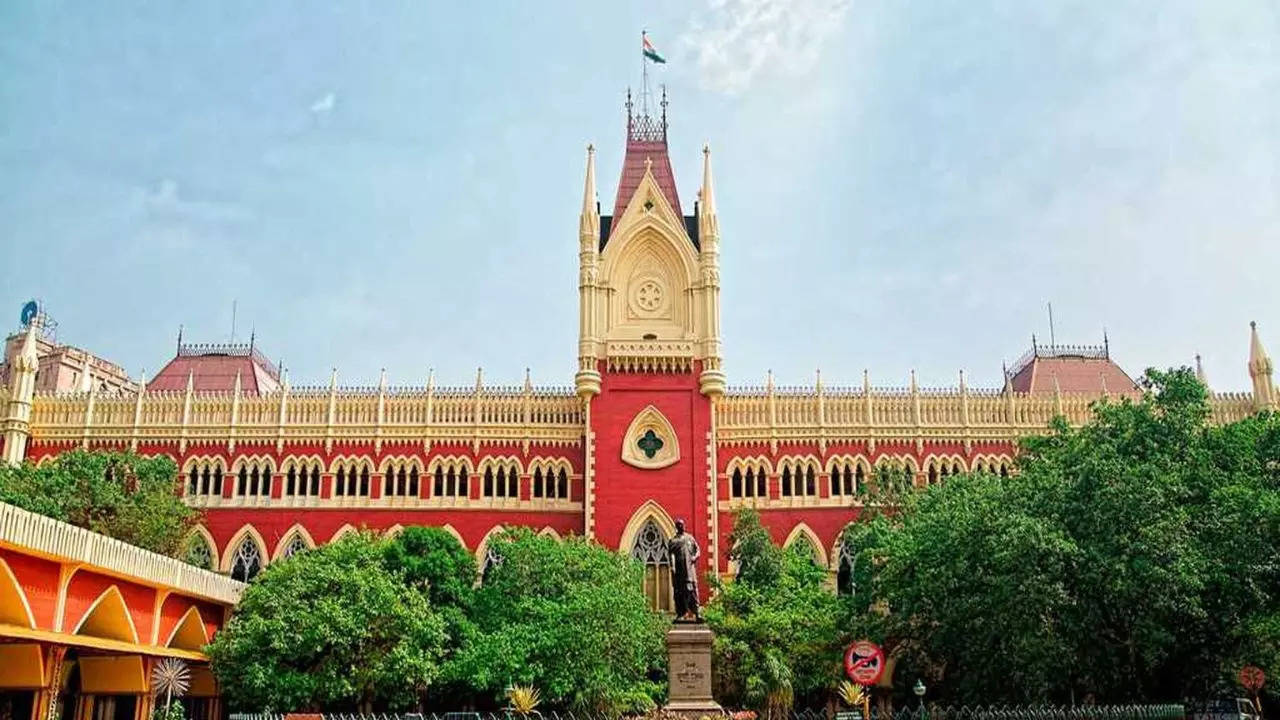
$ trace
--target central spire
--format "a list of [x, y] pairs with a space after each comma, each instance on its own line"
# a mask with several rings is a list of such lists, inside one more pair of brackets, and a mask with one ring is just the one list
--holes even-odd
[[665, 85], [662, 89], [660, 104], [661, 114], [656, 118], [648, 114], [647, 107], [642, 106], [637, 112], [629, 89], [627, 95], [627, 134], [626, 149], [621, 176], [615, 201], [613, 217], [621, 217], [646, 172], [650, 171], [666, 199], [677, 215], [683, 215], [668, 154], [667, 133], [667, 101]]

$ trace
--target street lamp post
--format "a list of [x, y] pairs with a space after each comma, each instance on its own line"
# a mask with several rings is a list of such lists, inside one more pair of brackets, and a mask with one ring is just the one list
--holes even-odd
[[919, 701], [919, 712], [922, 720], [925, 716], [923, 701], [927, 689], [922, 680], [918, 678], [913, 688], [914, 693], [917, 697]]

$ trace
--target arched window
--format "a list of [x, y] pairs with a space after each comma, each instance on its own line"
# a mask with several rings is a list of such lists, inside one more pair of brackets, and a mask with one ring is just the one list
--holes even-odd
[[188, 497], [221, 497], [223, 472], [222, 459], [210, 459], [193, 461], [188, 471], [187, 476], [186, 492]]
[[730, 497], [734, 498], [743, 496], [743, 476], [741, 468], [735, 468], [732, 475], [731, 480]]
[[671, 613], [673, 600], [669, 570], [670, 562], [665, 534], [653, 519], [649, 519], [642, 527], [635, 540], [631, 553], [632, 557], [644, 564], [644, 593], [653, 609]]
[[290, 539], [283, 549], [281, 554], [283, 558], [288, 558], [293, 556], [298, 553], [308, 550], [310, 548], [300, 533], [295, 533]]
[[204, 536], [194, 532], [188, 543], [185, 559], [187, 563], [203, 569], [209, 570], [213, 570], [213, 559], [212, 550]]
[[433, 497], [458, 497], [463, 498], [468, 497], [469, 493], [468, 473], [465, 465], [461, 461], [446, 460], [437, 464], [434, 472]]
[[556, 495], [559, 499], [566, 500], [570, 499], [569, 482], [568, 474], [565, 468], [561, 467], [557, 475], [557, 490]]
[[262, 555], [260, 549], [251, 537], [246, 536], [236, 549], [231, 569], [231, 577], [242, 582], [248, 582], [258, 575], [262, 567]]
[[838, 594], [845, 595], [854, 595], [856, 590], [855, 574], [856, 558], [848, 540], [842, 536], [839, 546], [836, 585]]
[[789, 463], [784, 466], [781, 477], [781, 497], [789, 497], [793, 495], [792, 478], [792, 473], [790, 464]]
[[788, 551], [807, 558], [817, 565], [819, 556], [817, 549], [807, 535], [800, 534], [793, 540], [787, 548]]
[[535, 468], [532, 478], [532, 483], [531, 494], [533, 498], [541, 498], [545, 497], [543, 471], [541, 466]]

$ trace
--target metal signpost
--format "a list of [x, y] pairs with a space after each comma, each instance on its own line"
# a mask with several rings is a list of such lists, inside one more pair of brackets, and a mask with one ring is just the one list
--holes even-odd
[[864, 687], [862, 715], [865, 720], [872, 720], [869, 706], [871, 686], [879, 681], [885, 670], [885, 658], [882, 650], [878, 645], [866, 640], [853, 643], [846, 651], [844, 660], [845, 670], [850, 680]]

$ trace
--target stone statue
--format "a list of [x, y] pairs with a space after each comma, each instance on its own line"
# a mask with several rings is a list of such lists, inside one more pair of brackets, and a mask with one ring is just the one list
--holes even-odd
[[695, 539], [685, 532], [685, 524], [681, 518], [675, 521], [676, 535], [668, 542], [668, 550], [671, 568], [676, 620], [684, 620], [701, 621], [699, 609], [697, 577], [697, 560], [699, 556], [699, 547]]

